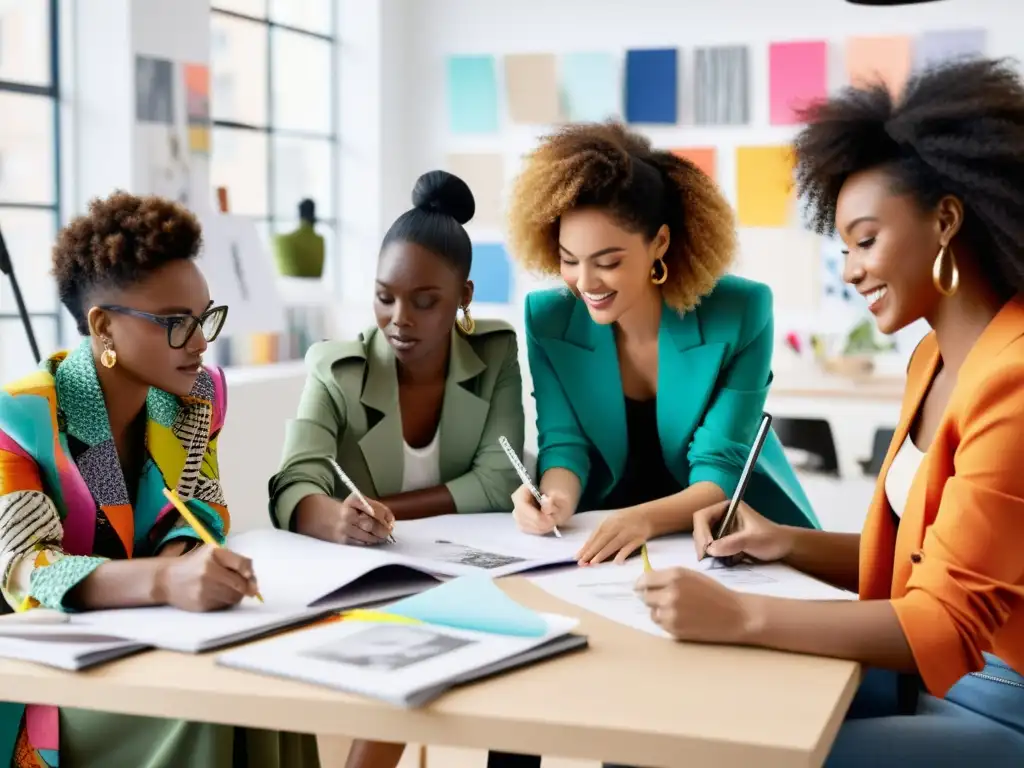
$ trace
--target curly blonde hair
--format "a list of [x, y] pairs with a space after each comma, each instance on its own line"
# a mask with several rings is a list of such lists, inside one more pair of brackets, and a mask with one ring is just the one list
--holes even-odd
[[669, 275], [661, 287], [666, 303], [678, 311], [691, 311], [730, 268], [737, 250], [734, 212], [713, 181], [694, 164], [671, 153], [653, 150], [648, 139], [613, 122], [604, 124], [579, 124], [568, 126], [549, 136], [526, 158], [524, 169], [515, 181], [509, 205], [509, 243], [512, 254], [526, 269], [545, 275], [560, 275], [558, 228], [560, 217], [574, 208], [590, 206], [606, 210], [624, 227], [652, 239], [662, 225], [668, 225], [671, 245], [663, 258]]

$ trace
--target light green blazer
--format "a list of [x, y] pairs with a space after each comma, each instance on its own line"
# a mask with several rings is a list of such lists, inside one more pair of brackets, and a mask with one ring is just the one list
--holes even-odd
[[[664, 305], [658, 339], [657, 428], [665, 463], [682, 488], [703, 481], [714, 482], [729, 496], [734, 492], [758, 425], [772, 378], [771, 363], [774, 341], [771, 291], [766, 285], [727, 275], [693, 311], [681, 314]], [[525, 322], [528, 354], [537, 408], [539, 474], [557, 466], [576, 473], [583, 487], [580, 510], [599, 508], [620, 480], [626, 464], [628, 440], [624, 398], [613, 328], [593, 322], [584, 303], [569, 293], [558, 289], [534, 292], [527, 297]], [[769, 433], [744, 497], [751, 505], [776, 522], [803, 527], [819, 527], [818, 521], [775, 433]]]
[[[299, 501], [309, 494], [329, 494], [343, 499], [349, 492], [337, 481], [325, 457], [334, 457], [360, 490], [371, 497], [381, 498], [402, 492], [404, 452], [395, 357], [386, 337], [375, 327], [363, 332], [356, 341], [315, 343], [306, 354], [307, 379], [296, 418], [287, 424], [281, 468], [269, 483], [271, 517], [276, 526], [289, 530], [293, 513]], [[521, 456], [524, 439], [522, 384], [515, 330], [505, 322], [494, 320], [478, 320], [472, 336], [452, 330], [450, 359], [440, 421], [440, 472], [460, 514], [511, 510], [511, 495], [521, 482], [497, 440], [503, 434]]]

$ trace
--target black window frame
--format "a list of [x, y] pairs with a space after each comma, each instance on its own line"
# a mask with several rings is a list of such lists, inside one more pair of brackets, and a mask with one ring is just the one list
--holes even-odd
[[[266, 216], [247, 215], [252, 221], [266, 226], [271, 237], [277, 232], [280, 225], [297, 221], [299, 200], [295, 200], [287, 211], [277, 211], [275, 196], [275, 138], [311, 139], [331, 143], [331, 210], [322, 211], [321, 202], [317, 201], [317, 223], [330, 228], [332, 241], [328, 247], [328, 252], [337, 241], [340, 182], [337, 171], [340, 158], [339, 117], [337, 86], [338, 80], [339, 13], [336, 1], [331, 3], [331, 33], [325, 33], [275, 21], [270, 18], [269, 3], [264, 1], [264, 15], [259, 16], [218, 7], [217, 0], [211, 2], [211, 19], [216, 16], [264, 25], [266, 36], [266, 59], [265, 84], [267, 121], [265, 126], [232, 120], [216, 119], [211, 120], [214, 129], [219, 128], [252, 132], [264, 135], [267, 141], [267, 187]], [[285, 129], [275, 126], [274, 113], [274, 30], [280, 30], [328, 43], [331, 50], [329, 80], [331, 86], [330, 131], [326, 134], [313, 131]], [[216, 142], [214, 141], [212, 156], [216, 154]]]

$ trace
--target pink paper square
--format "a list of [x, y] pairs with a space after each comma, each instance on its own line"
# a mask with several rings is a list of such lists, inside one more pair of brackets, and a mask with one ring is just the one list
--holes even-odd
[[770, 86], [770, 122], [774, 125], [787, 125], [800, 123], [797, 111], [811, 102], [825, 98], [827, 94], [827, 44], [823, 41], [772, 43], [769, 50]]

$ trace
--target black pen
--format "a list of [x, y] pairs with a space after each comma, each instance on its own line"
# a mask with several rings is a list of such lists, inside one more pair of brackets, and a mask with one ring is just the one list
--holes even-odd
[[[764, 413], [736, 487], [726, 511], [712, 535], [712, 541], [722, 538], [730, 531], [737, 511], [741, 502], [760, 453], [770, 429], [772, 419], [769, 413]], [[723, 564], [728, 565], [733, 564], [733, 558], [726, 558]], [[708, 551], [705, 547], [705, 556]]]

